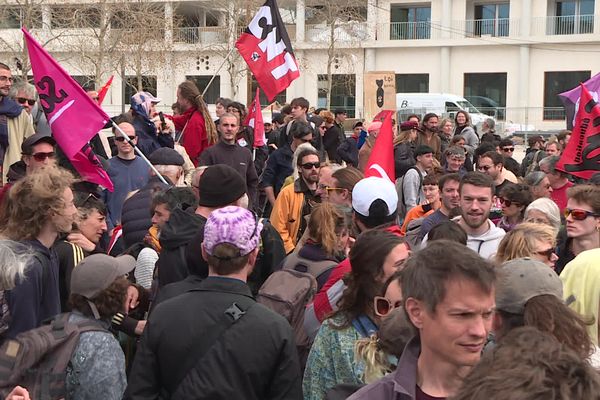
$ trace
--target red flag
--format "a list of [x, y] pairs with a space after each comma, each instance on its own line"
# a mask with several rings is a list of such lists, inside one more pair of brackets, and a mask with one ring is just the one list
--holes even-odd
[[97, 101], [99, 105], [101, 105], [112, 83], [114, 75], [111, 75], [111, 76], [104, 86], [98, 91], [98, 99]]
[[582, 83], [581, 88], [581, 96], [573, 130], [572, 135], [559, 161], [556, 166], [557, 169], [569, 174], [585, 179], [590, 179], [593, 174], [600, 171], [600, 107], [591, 95], [587, 88]]
[[379, 121], [383, 122], [388, 115], [392, 115], [393, 116], [395, 114], [394, 111], [390, 110], [381, 110], [380, 112], [376, 114], [373, 118], [373, 121]]
[[91, 99], [81, 87], [41, 46], [23, 27], [22, 29], [27, 46], [35, 83], [39, 96], [39, 103], [44, 111], [56, 142], [84, 179], [92, 175], [92, 181], [112, 190], [113, 184], [97, 159], [89, 147], [88, 142], [97, 132], [101, 130], [109, 119], [108, 115]]
[[258, 12], [237, 41], [236, 46], [266, 96], [271, 101], [290, 85], [292, 81], [299, 77], [298, 65], [294, 56], [290, 40], [275, 0], [267, 0]]
[[265, 138], [265, 133], [262, 112], [260, 105], [260, 97], [259, 99], [260, 88], [257, 88], [256, 95], [250, 107], [249, 108], [249, 112], [244, 123], [247, 126], [252, 126], [254, 133], [254, 139], [253, 148], [256, 148], [264, 146], [266, 141]]
[[387, 178], [394, 182], [395, 182], [395, 173], [394, 158], [393, 139], [392, 120], [393, 112], [388, 112], [386, 116], [376, 140], [365, 169], [365, 177], [375, 176], [376, 177]]

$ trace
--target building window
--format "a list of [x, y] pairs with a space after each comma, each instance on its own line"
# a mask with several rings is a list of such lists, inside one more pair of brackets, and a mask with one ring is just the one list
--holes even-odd
[[429, 93], [429, 74], [396, 74], [395, 77], [396, 89], [396, 93]]
[[[124, 90], [125, 94], [124, 103], [126, 104], [130, 104], [130, 100], [132, 96], [136, 93], [140, 91], [138, 88], [138, 81], [137, 76], [126, 76], [124, 82], [125, 87]], [[142, 76], [141, 79], [142, 86], [141, 91], [146, 91], [155, 96], [157, 95], [157, 80], [156, 76]]]
[[584, 34], [593, 33], [594, 25], [594, 0], [570, 0], [568, 1], [556, 1], [555, 14], [554, 21], [549, 21], [547, 29], [547, 34], [552, 35], [579, 34]]
[[591, 75], [591, 71], [560, 71], [556, 72], [545, 72], [544, 89], [544, 120], [561, 120], [565, 119], [565, 111], [561, 102], [558, 96], [558, 94], [571, 89], [577, 86], [581, 83], [589, 79]]
[[[259, 98], [260, 100], [260, 104], [263, 108], [275, 102], [277, 102], [282, 105], [286, 103], [286, 95], [287, 89], [278, 94], [272, 102], [270, 102], [264, 92], [261, 89]], [[252, 74], [251, 91], [248, 95], [248, 100], [249, 98], [248, 104], [250, 104], [254, 99], [256, 91], [258, 84], [254, 76]]]
[[474, 14], [475, 19], [472, 21], [468, 21], [467, 31], [475, 36], [488, 35], [499, 37], [500, 36], [509, 36], [509, 3], [500, 3], [498, 4], [487, 4], [475, 5]]
[[507, 79], [507, 73], [464, 73], [464, 97], [480, 111], [485, 114], [489, 115], [499, 120], [505, 120], [506, 95]]
[[0, 29], [18, 29], [23, 26], [25, 26], [29, 29], [34, 28], [42, 28], [42, 16], [40, 7], [33, 7], [32, 5], [26, 6], [25, 4], [22, 8], [18, 7], [3, 7], [0, 17]]
[[431, 7], [410, 7], [398, 5], [391, 5], [391, 16], [390, 39], [395, 40], [422, 39], [429, 39], [431, 35]]
[[100, 9], [94, 6], [82, 6], [77, 7], [75, 6], [63, 6], [53, 7], [51, 10], [51, 24], [52, 28], [68, 29], [83, 28], [100, 28], [102, 21], [102, 13]]
[[318, 87], [318, 107], [329, 108], [330, 110], [341, 109], [346, 110], [348, 117], [353, 119], [355, 116], [356, 78], [354, 74], [332, 74], [332, 80], [330, 102], [329, 106], [327, 106], [327, 75], [321, 74], [318, 77], [317, 89]]
[[[220, 76], [216, 76], [204, 96], [205, 103], [210, 104], [215, 104], [217, 99], [220, 97]], [[194, 75], [192, 76], [186, 76], [186, 80], [190, 80], [194, 82], [198, 88], [201, 94], [208, 84], [212, 77], [212, 75]]]
[[94, 77], [93, 76], [79, 75], [73, 75], [71, 76], [85, 91], [92, 90], [96, 90], [96, 86], [95, 84]]

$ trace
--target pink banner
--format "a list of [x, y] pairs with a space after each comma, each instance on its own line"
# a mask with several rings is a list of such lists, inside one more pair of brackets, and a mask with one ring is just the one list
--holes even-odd
[[103, 128], [109, 119], [108, 115], [87, 95], [83, 89], [41, 46], [29, 33], [26, 29], [22, 28], [26, 42], [33, 73], [36, 88], [39, 95], [39, 103], [45, 113], [53, 135], [58, 145], [81, 175], [83, 179], [103, 186], [112, 191], [113, 184], [88, 144], [89, 140], [99, 131]]

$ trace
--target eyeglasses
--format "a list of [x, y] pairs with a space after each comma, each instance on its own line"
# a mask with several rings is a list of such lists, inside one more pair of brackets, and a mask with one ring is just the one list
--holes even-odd
[[36, 153], [32, 154], [32, 156], [36, 161], [41, 162], [45, 161], [47, 158], [51, 158], [52, 160], [55, 156], [55, 153], [53, 152], [38, 152], [40, 153]]
[[503, 150], [501, 151], [508, 152], [514, 152], [515, 148], [513, 147], [506, 147], [501, 149]]
[[483, 165], [481, 166], [477, 166], [478, 171], [487, 171], [491, 169], [493, 167], [489, 165]]
[[393, 303], [386, 298], [381, 296], [374, 296], [374, 310], [376, 315], [380, 317], [384, 317], [389, 314], [393, 310], [401, 306], [403, 301], [397, 301]]
[[499, 202], [507, 207], [509, 207], [513, 204], [517, 206], [521, 205], [520, 204], [512, 201], [508, 199], [501, 197], [499, 197]]
[[17, 100], [19, 104], [23, 104], [27, 103], [28, 105], [32, 106], [35, 104], [36, 100], [19, 97], [18, 96]]
[[1, 76], [0, 77], [0, 82], [7, 82], [7, 81], [11, 83], [15, 82], [13, 77]]
[[319, 169], [320, 167], [320, 163], [318, 162], [314, 162], [316, 163], [305, 163], [301, 165], [302, 168], [306, 170], [310, 170], [314, 168], [315, 169]]
[[536, 254], [546, 257], [550, 261], [555, 252], [555, 249], [553, 248], [549, 248], [549, 249], [541, 251], [537, 251]]
[[[126, 141], [124, 140], [126, 139], [122, 136], [117, 136], [119, 137], [115, 137], [115, 141], [122, 142]], [[136, 136], [128, 136], [129, 140], [132, 141], [136, 139]]]
[[539, 218], [528, 218], [525, 222], [535, 223], [542, 224], [551, 225], [548, 220], [546, 220]]
[[573, 220], [582, 221], [586, 219], [587, 217], [591, 216], [596, 217], [600, 217], [600, 214], [599, 214], [585, 210], [577, 209], [565, 209], [564, 214], [565, 218], [572, 216]]
[[330, 187], [326, 186], [325, 185], [324, 190], [329, 191], [334, 191], [338, 190], [342, 191], [346, 189], [344, 188], [334, 187]]

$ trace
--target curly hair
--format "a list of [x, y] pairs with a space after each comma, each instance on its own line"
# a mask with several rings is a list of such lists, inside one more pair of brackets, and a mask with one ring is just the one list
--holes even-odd
[[[124, 308], [124, 304], [128, 287], [130, 286], [130, 282], [124, 277], [119, 277], [105, 289], [99, 293], [94, 298], [90, 299], [97, 309], [101, 319], [109, 320], [118, 312], [122, 312]], [[73, 310], [76, 310], [89, 317], [94, 317], [91, 309], [86, 298], [84, 296], [77, 294], [71, 294], [69, 298], [69, 304]]]
[[189, 101], [204, 119], [206, 132], [209, 144], [214, 144], [218, 141], [218, 137], [216, 127], [201, 93], [196, 85], [193, 81], [188, 80], [178, 85], [178, 89], [181, 97]]
[[544, 224], [526, 222], [518, 225], [505, 235], [499, 244], [495, 259], [496, 263], [501, 263], [518, 258], [531, 257], [536, 251], [537, 241], [548, 241], [553, 248], [556, 243], [556, 232], [553, 227]]
[[351, 272], [344, 277], [344, 282], [347, 287], [339, 302], [339, 309], [335, 314], [344, 316], [344, 323], [338, 326], [332, 325], [339, 329], [343, 329], [351, 325], [352, 321], [359, 316], [366, 313], [370, 313], [374, 297], [381, 294], [383, 283], [383, 265], [387, 257], [394, 247], [405, 242], [402, 238], [386, 231], [380, 230], [371, 230], [363, 233], [358, 237], [350, 252], [349, 256], [352, 268]]
[[37, 237], [46, 223], [53, 215], [62, 213], [65, 206], [63, 196], [65, 189], [70, 188], [74, 181], [73, 175], [66, 170], [53, 166], [51, 167], [44, 167], [26, 176], [15, 184], [8, 193], [7, 203], [0, 218], [0, 224], [3, 228], [0, 234], [13, 240], [31, 240]]

